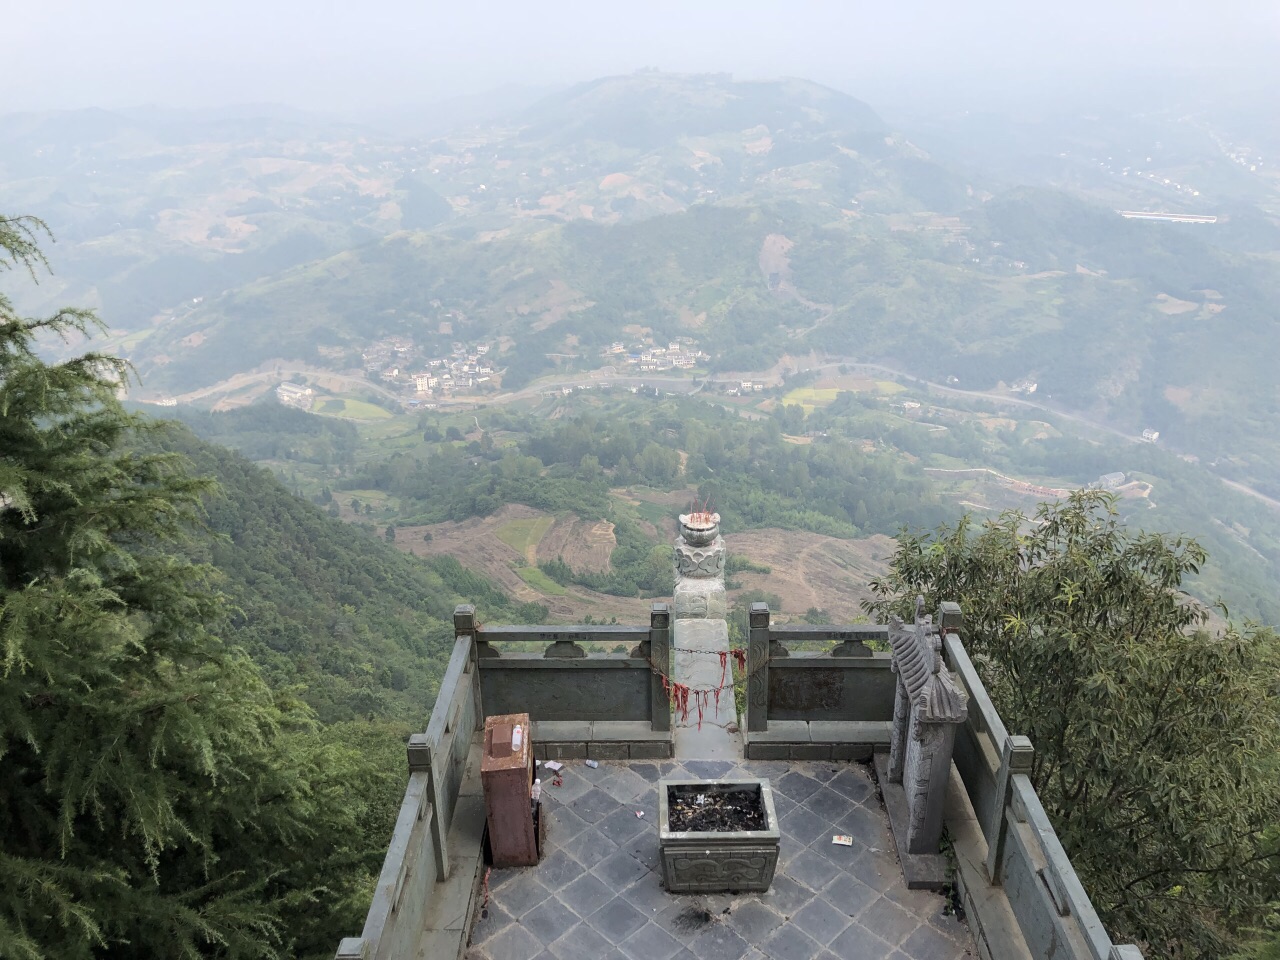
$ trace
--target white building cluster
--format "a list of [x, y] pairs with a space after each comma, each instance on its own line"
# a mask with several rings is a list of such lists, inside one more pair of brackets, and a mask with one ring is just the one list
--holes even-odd
[[697, 348], [697, 341], [688, 337], [676, 337], [664, 346], [651, 341], [634, 343], [629, 346], [621, 342], [614, 342], [602, 352], [606, 358], [620, 359], [628, 366], [643, 372], [658, 372], [668, 370], [687, 370], [710, 360], [710, 356]]

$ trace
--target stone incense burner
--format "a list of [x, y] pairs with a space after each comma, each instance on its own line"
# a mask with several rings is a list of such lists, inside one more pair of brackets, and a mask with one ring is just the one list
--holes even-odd
[[679, 515], [680, 533], [686, 543], [691, 546], [702, 547], [711, 545], [719, 535], [719, 525], [720, 517], [718, 513], [696, 512], [688, 514]]
[[[770, 785], [767, 779], [721, 781], [660, 779], [658, 783], [659, 801], [659, 843], [665, 889], [670, 893], [761, 892], [769, 888], [775, 872], [779, 854], [780, 833]], [[672, 829], [673, 814], [678, 824], [691, 811], [703, 809], [713, 812], [728, 806], [735, 812], [727, 816], [698, 818], [720, 820], [715, 830]], [[753, 811], [754, 829], [728, 829], [744, 808]]]

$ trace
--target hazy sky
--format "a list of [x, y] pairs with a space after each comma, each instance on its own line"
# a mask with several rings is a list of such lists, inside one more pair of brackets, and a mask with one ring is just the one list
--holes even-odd
[[140, 105], [199, 106], [270, 102], [341, 112], [429, 102], [514, 83], [547, 87], [650, 66], [666, 70], [731, 72], [741, 77], [800, 76], [835, 86], [877, 104], [935, 92], [953, 98], [997, 92], [1099, 90], [1124, 78], [1157, 88], [1180, 77], [1262, 89], [1280, 63], [1280, 4], [1273, 0], [1127, 2], [1120, 0], [973, 2], [754, 2], [747, 0], [623, 3], [534, 0], [515, 2], [376, 0], [0, 0], [7, 74], [0, 112], [57, 107]]

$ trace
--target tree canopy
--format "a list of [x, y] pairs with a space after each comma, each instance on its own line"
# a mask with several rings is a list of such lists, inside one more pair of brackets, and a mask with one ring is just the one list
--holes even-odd
[[1009, 512], [977, 529], [969, 518], [931, 535], [907, 533], [900, 538], [889, 575], [874, 582], [869, 611], [907, 615], [912, 598], [922, 593], [928, 603], [959, 599], [965, 613], [964, 641], [1009, 731], [1030, 736], [1036, 749], [1031, 779], [1112, 937], [1144, 943], [1150, 956], [1185, 958], [1223, 957], [1237, 947], [1239, 931], [1264, 920], [1267, 901], [1276, 898], [1279, 849], [1269, 829], [1280, 821], [1280, 700], [1276, 695], [1280, 648], [1270, 628], [1210, 623], [1209, 611], [1181, 591], [1181, 582], [1205, 561], [1204, 551], [1192, 540], [1130, 530], [1120, 521], [1110, 494], [1080, 490], [1064, 502], [1042, 505], [1033, 518]]
[[[199, 523], [200, 498], [210, 484], [189, 474], [176, 454], [140, 452], [138, 440], [158, 427], [122, 409], [116, 391], [130, 372], [119, 360], [93, 352], [52, 364], [37, 354], [37, 337], [87, 335], [98, 322], [88, 311], [66, 310], [45, 319], [24, 319], [0, 295], [0, 766], [0, 956], [25, 958], [130, 957], [265, 957], [324, 954], [364, 911], [364, 889], [376, 864], [358, 842], [369, 830], [384, 831], [379, 807], [396, 787], [371, 776], [370, 759], [379, 752], [354, 729], [322, 731], [295, 695], [271, 691], [248, 656], [219, 637], [225, 605], [207, 568], [188, 560], [183, 546]], [[38, 220], [0, 218], [0, 270], [42, 268]]]

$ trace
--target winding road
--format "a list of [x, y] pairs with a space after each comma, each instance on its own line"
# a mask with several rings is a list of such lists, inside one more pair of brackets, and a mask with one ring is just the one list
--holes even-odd
[[[534, 398], [541, 394], [580, 386], [597, 387], [606, 383], [611, 387], [660, 387], [668, 392], [694, 396], [701, 392], [707, 383], [729, 383], [744, 379], [765, 379], [777, 376], [780, 369], [700, 378], [654, 375], [641, 376], [606, 366], [589, 373], [540, 381], [514, 391], [456, 401], [458, 406], [499, 405]], [[937, 383], [896, 368], [849, 358], [831, 358], [805, 368], [805, 372], [823, 373], [843, 368], [850, 374], [877, 374], [915, 385], [927, 392], [1032, 409], [1066, 420], [1132, 443], [1144, 442], [1141, 438], [1089, 417], [1025, 398], [995, 392], [968, 390]], [[234, 392], [256, 383], [303, 376], [340, 383], [348, 389], [367, 390], [400, 404], [405, 398], [358, 375], [338, 373], [304, 364], [275, 363], [256, 371], [237, 375], [214, 385], [176, 396], [178, 403], [188, 403], [219, 394]], [[1280, 510], [1280, 501], [1238, 481], [1217, 477], [1225, 485]], [[740, 415], [754, 419], [763, 416], [753, 411], [739, 410]]]

